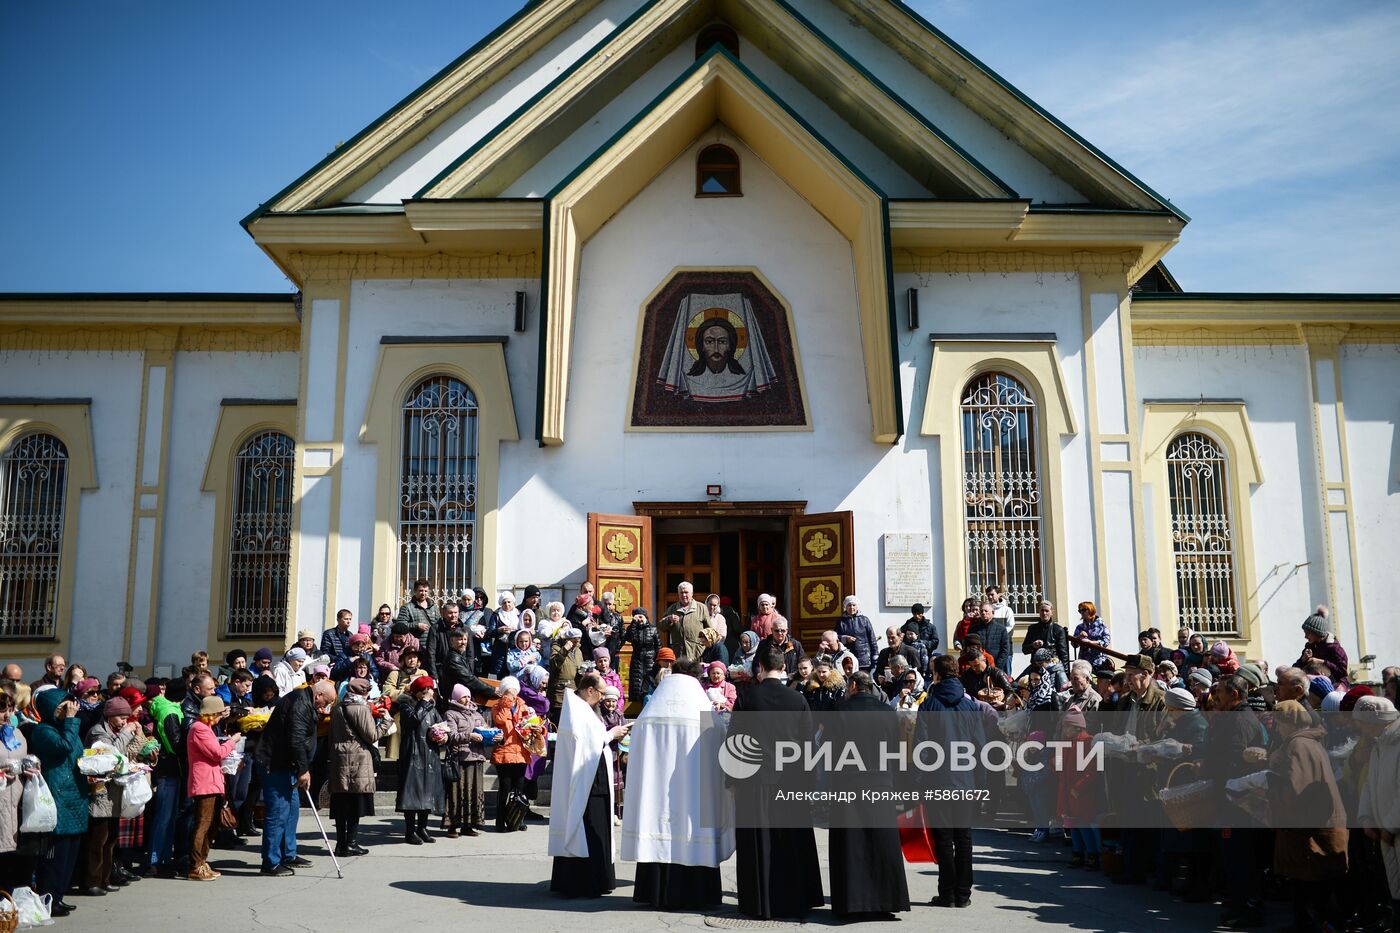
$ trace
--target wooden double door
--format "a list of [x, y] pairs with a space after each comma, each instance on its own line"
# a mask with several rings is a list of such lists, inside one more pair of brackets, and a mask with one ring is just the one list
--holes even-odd
[[822, 631], [833, 626], [841, 611], [841, 599], [854, 591], [853, 530], [850, 511], [790, 516], [785, 530], [734, 529], [690, 534], [654, 534], [650, 516], [589, 514], [588, 572], [599, 592], [614, 591], [618, 609], [627, 615], [633, 606], [648, 606], [654, 618], [677, 600], [677, 585], [686, 579], [693, 583], [697, 600], [713, 592], [732, 597], [742, 619], [753, 613], [758, 594], [767, 592], [777, 597], [779, 610], [791, 621], [794, 633], [810, 651], [816, 646]]
[[758, 596], [763, 593], [774, 594], [782, 603], [786, 589], [786, 536], [783, 531], [739, 530], [683, 534], [661, 534], [656, 536], [657, 598], [658, 612], [677, 601], [679, 584], [683, 581], [691, 581], [697, 599], [704, 600], [711, 592], [730, 597], [741, 616], [752, 613]]

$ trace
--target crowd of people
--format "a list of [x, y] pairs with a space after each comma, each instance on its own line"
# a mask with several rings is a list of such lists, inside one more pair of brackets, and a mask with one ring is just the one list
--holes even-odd
[[[71, 913], [73, 895], [98, 897], [152, 875], [215, 881], [209, 850], [260, 842], [262, 874], [283, 877], [311, 863], [296, 848], [301, 809], [324, 808], [334, 826], [336, 857], [364, 856], [359, 822], [372, 814], [382, 771], [393, 770], [405, 844], [529, 829], [545, 770], [555, 771], [549, 851], [556, 856], [552, 887], [566, 896], [601, 895], [613, 890], [612, 825], [678, 807], [670, 793], [713, 811], [723, 778], [674, 783], [670, 751], [704, 741], [704, 730], [634, 745], [627, 716], [636, 713], [637, 739], [684, 727], [648, 712], [656, 702], [737, 723], [747, 711], [866, 711], [898, 719], [950, 711], [981, 712], [991, 729], [1019, 712], [1054, 713], [1057, 736], [1080, 744], [1109, 729], [1107, 714], [1128, 712], [1134, 745], [1171, 748], [1159, 759], [1145, 758], [1126, 782], [1048, 768], [1018, 775], [1015, 787], [1034, 826], [1033, 843], [1065, 845], [1067, 869], [1108, 871], [1115, 883], [1148, 884], [1188, 900], [1221, 900], [1225, 926], [1258, 926], [1271, 879], [1290, 892], [1296, 928], [1387, 929], [1400, 902], [1400, 720], [1395, 708], [1400, 669], [1387, 667], [1376, 685], [1357, 683], [1324, 607], [1306, 618], [1299, 659], [1279, 667], [1237, 657], [1228, 644], [1182, 627], [1171, 647], [1154, 628], [1141, 632], [1128, 652], [1118, 650], [1092, 602], [1079, 603], [1077, 625], [1062, 625], [1049, 601], [1040, 603], [1035, 621], [1020, 626], [997, 586], [964, 603], [947, 651], [940, 653], [942, 628], [920, 604], [881, 641], [855, 595], [808, 652], [768, 594], [743, 618], [726, 597], [697, 598], [688, 582], [655, 620], [644, 607], [619, 613], [613, 596], [585, 583], [570, 605], [543, 602], [537, 586], [491, 596], [479, 588], [439, 604], [421, 579], [403, 606], [381, 605], [368, 623], [344, 609], [324, 632], [301, 631], [292, 646], [229, 652], [217, 668], [199, 651], [178, 677], [132, 682], [118, 672], [99, 682], [80, 664], [50, 655], [38, 681], [10, 663], [0, 682], [0, 889], [28, 886], [51, 898], [55, 917]], [[812, 829], [755, 828], [741, 821], [725, 835], [644, 833], [635, 899], [674, 910], [718, 904], [718, 864], [737, 855], [741, 911], [760, 918], [802, 916], [824, 900]], [[833, 908], [840, 914], [891, 913], [910, 909], [893, 825], [831, 831]], [[1168, 770], [1184, 761], [1221, 786], [1216, 818], [1186, 833], [1123, 824], [1122, 814], [1157, 808]], [[1285, 809], [1299, 797], [1335, 799], [1334, 817], [1317, 829], [1260, 829], [1224, 791], [1225, 782], [1267, 770], [1269, 801]], [[935, 906], [967, 907], [974, 888], [970, 819], [930, 830], [940, 867]], [[488, 765], [496, 778], [495, 812], [485, 812]], [[50, 819], [30, 798], [52, 799]]]

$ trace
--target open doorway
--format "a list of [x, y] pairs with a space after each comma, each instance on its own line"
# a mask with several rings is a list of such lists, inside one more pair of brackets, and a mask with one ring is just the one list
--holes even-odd
[[788, 539], [790, 516], [803, 514], [806, 502], [732, 503], [635, 503], [638, 514], [651, 514], [653, 521], [654, 598], [657, 614], [678, 600], [677, 588], [682, 581], [690, 580], [700, 601], [712, 592], [729, 598], [743, 620], [754, 612], [758, 595], [768, 592], [777, 598], [779, 607], [787, 604], [789, 584]]

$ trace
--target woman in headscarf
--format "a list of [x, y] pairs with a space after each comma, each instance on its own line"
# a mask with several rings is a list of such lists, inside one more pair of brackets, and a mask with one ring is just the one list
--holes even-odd
[[727, 671], [731, 679], [735, 681], [747, 680], [751, 678], [751, 673], [761, 638], [756, 632], [750, 630], [741, 633], [740, 642], [740, 652], [730, 662], [727, 666]]
[[70, 887], [83, 834], [88, 828], [87, 782], [80, 779], [75, 763], [83, 753], [77, 703], [68, 692], [58, 687], [35, 693], [32, 704], [40, 720], [30, 734], [30, 750], [40, 761], [42, 773], [57, 806], [58, 820], [52, 838], [52, 851], [48, 858], [40, 860], [36, 871], [35, 888], [39, 894], [50, 896], [53, 916], [66, 916], [74, 909], [63, 900]]
[[392, 725], [392, 719], [387, 716], [377, 718], [369, 705], [371, 683], [363, 677], [353, 677], [344, 684], [341, 700], [332, 710], [330, 720], [330, 737], [331, 748], [329, 760], [330, 814], [336, 826], [336, 856], [341, 857], [367, 854], [368, 850], [358, 844], [358, 827], [362, 817], [374, 815], [376, 745]]
[[1041, 647], [1033, 652], [1030, 669], [1039, 673], [1039, 679], [1032, 689], [1027, 702], [1027, 708], [1033, 712], [1052, 712], [1061, 708], [1060, 693], [1068, 687], [1068, 679], [1051, 649]]
[[529, 666], [539, 664], [541, 660], [540, 652], [535, 649], [533, 644], [534, 638], [533, 633], [525, 628], [515, 633], [514, 643], [507, 654], [505, 672], [511, 676], [519, 677], [523, 669]]
[[434, 684], [430, 677], [422, 674], [410, 684], [407, 695], [400, 696], [395, 705], [403, 737], [400, 747], [399, 770], [399, 784], [396, 797], [396, 810], [405, 816], [405, 842], [411, 845], [436, 842], [426, 829], [429, 813], [441, 815], [444, 811], [443, 786], [439, 748], [447, 742], [447, 730], [434, 702]]
[[[546, 694], [550, 674], [544, 667], [537, 664], [524, 668], [519, 678], [519, 697], [539, 718], [542, 722], [548, 720], [552, 704]], [[532, 803], [538, 798], [538, 778], [547, 768], [548, 758], [529, 754], [529, 760], [525, 768], [522, 787], [522, 791], [527, 799]], [[536, 819], [538, 815], [531, 811], [526, 814], [526, 819]]]
[[760, 641], [770, 635], [775, 622], [784, 618], [776, 609], [776, 598], [767, 593], [758, 595], [756, 602], [757, 611], [750, 619], [749, 630], [756, 633]]
[[24, 760], [28, 753], [28, 744], [22, 732], [15, 724], [16, 699], [6, 690], [0, 692], [0, 890], [11, 891], [30, 882], [33, 874], [33, 858], [28, 855], [21, 855], [18, 851], [20, 817], [19, 812], [24, 782], [38, 772], [26, 767]]
[[368, 685], [367, 701], [377, 700], [383, 695], [375, 677], [371, 675], [371, 667], [368, 659], [362, 656], [356, 656], [348, 664], [348, 676], [340, 685], [338, 691], [338, 701], [343, 702], [348, 692], [348, 685], [354, 680], [364, 680]]
[[516, 607], [514, 593], [507, 590], [498, 594], [498, 607], [494, 613], [487, 628], [487, 637], [491, 643], [490, 659], [488, 663], [488, 674], [493, 677], [502, 677], [505, 669], [507, 655], [514, 642], [515, 634], [521, 627], [519, 611]]
[[738, 696], [735, 686], [727, 680], [727, 666], [721, 661], [716, 660], [708, 664], [705, 669], [706, 675], [703, 685], [706, 689], [706, 694], [717, 712], [731, 712]]
[[485, 720], [464, 683], [453, 686], [452, 697], [447, 706], [446, 717], [449, 733], [444, 769], [446, 790], [446, 836], [455, 839], [460, 835], [477, 836], [485, 824], [484, 805], [484, 765], [483, 738], [479, 730], [485, 727]]
[[727, 619], [722, 610], [722, 600], [720, 596], [712, 593], [707, 596], [705, 601], [706, 613], [706, 627], [718, 632], [722, 643], [727, 638], [728, 630], [728, 624]]
[[581, 677], [577, 690], [565, 694], [555, 758], [556, 780], [551, 808], [548, 852], [554, 859], [550, 890], [567, 897], [599, 897], [612, 892], [617, 887], [613, 857], [612, 742], [626, 736], [627, 726], [606, 729], [595, 711], [602, 701], [604, 684], [595, 671]]
[[700, 634], [700, 638], [703, 649], [698, 661], [703, 665], [717, 662], [727, 664], [729, 657], [723, 632], [710, 628], [703, 628]]
[[596, 670], [603, 679], [606, 686], [612, 686], [617, 690], [620, 696], [624, 695], [623, 687], [620, 676], [612, 665], [612, 656], [608, 648], [602, 646], [593, 649], [592, 655]]
[[1183, 676], [1189, 676], [1191, 671], [1206, 667], [1209, 662], [1208, 654], [1209, 652], [1203, 636], [1199, 633], [1192, 632], [1189, 636], [1179, 664]]
[[[89, 829], [83, 845], [83, 879], [79, 886], [89, 892], [102, 890], [118, 881], [125, 885], [127, 873], [115, 864], [119, 822], [121, 814], [122, 786], [113, 780], [89, 786]], [[132, 763], [136, 762], [145, 740], [140, 724], [134, 719], [131, 704], [121, 697], [115, 697], [103, 704], [100, 721], [86, 734], [88, 748], [101, 743], [113, 749]]]

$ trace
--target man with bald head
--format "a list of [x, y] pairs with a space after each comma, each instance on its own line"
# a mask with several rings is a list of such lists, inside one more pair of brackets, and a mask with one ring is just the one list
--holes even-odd
[[23, 679], [23, 671], [20, 665], [12, 662], [4, 666], [3, 672], [0, 672], [0, 679], [6, 680], [12, 683], [20, 683]]
[[1281, 702], [1287, 700], [1293, 700], [1304, 702], [1310, 685], [1310, 679], [1304, 671], [1295, 667], [1280, 668], [1276, 673], [1277, 683], [1275, 690], [1275, 702]]

